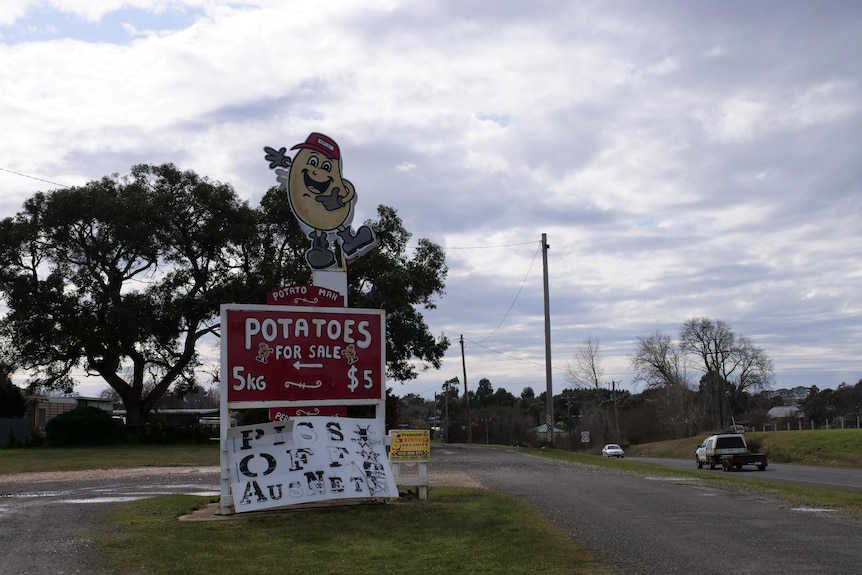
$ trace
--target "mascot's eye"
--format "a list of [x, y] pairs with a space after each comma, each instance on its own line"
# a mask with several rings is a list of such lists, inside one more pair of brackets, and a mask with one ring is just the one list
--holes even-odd
[[318, 165], [318, 159], [316, 156], [312, 156], [308, 159], [307, 164], [317, 168]]
[[321, 168], [327, 171], [331, 171], [332, 167], [332, 166], [331, 162], [327, 161], [324, 161], [321, 166]]

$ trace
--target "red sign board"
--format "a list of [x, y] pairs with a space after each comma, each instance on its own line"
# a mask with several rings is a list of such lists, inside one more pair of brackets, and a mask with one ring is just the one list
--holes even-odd
[[267, 304], [272, 305], [301, 306], [324, 307], [338, 307], [342, 308], [346, 305], [344, 295], [336, 291], [319, 286], [313, 285], [293, 285], [291, 286], [284, 286], [270, 291], [267, 295]]
[[240, 305], [223, 305], [222, 310], [222, 350], [226, 381], [228, 402], [354, 400], [379, 400], [385, 397], [385, 318], [383, 310]]
[[347, 406], [306, 406], [304, 407], [282, 407], [269, 409], [269, 421], [274, 422], [283, 421], [298, 417], [313, 417], [317, 416], [338, 417], [347, 417]]

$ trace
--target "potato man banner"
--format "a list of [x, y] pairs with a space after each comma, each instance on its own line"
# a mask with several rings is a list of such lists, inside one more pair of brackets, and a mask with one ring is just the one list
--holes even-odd
[[383, 423], [374, 419], [331, 417], [304, 417], [281, 422], [229, 428], [227, 445], [234, 509], [238, 513], [319, 501], [356, 498], [395, 498], [398, 493], [385, 448]]

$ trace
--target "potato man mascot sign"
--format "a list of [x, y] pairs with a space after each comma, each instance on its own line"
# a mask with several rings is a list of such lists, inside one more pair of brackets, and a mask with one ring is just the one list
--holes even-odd
[[333, 139], [323, 134], [314, 132], [310, 134], [305, 141], [292, 147], [291, 150], [299, 150], [292, 160], [286, 155], [286, 148], [275, 149], [270, 147], [264, 148], [270, 169], [275, 169], [281, 190], [286, 190], [291, 209], [311, 242], [311, 246], [306, 252], [306, 261], [312, 270], [323, 270], [337, 266], [337, 259], [331, 247], [331, 243], [339, 243], [345, 260], [351, 260], [364, 254], [376, 246], [377, 240], [372, 230], [364, 224], [354, 232], [350, 227], [357, 197], [353, 184], [342, 177], [341, 155], [339, 147]]

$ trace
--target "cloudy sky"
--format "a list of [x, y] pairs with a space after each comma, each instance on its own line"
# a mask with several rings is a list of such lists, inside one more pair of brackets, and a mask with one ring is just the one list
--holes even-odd
[[[231, 185], [254, 205], [275, 181], [262, 156], [262, 146], [291, 147], [316, 130], [338, 140], [346, 176], [357, 186], [357, 222], [374, 215], [378, 203], [394, 207], [412, 233], [444, 246], [450, 268], [445, 297], [425, 316], [434, 334], [444, 333], [454, 342], [441, 369], [394, 389], [432, 397], [446, 379], [462, 375], [460, 338], [463, 334], [468, 382], [472, 390], [481, 377], [518, 395], [524, 387], [545, 390], [541, 236], [547, 233], [554, 391], [569, 387], [565, 368], [587, 336], [598, 340], [606, 379], [640, 392], [628, 362], [637, 338], [660, 331], [676, 335], [685, 319], [703, 316], [721, 320], [765, 350], [775, 363], [775, 387], [854, 385], [862, 376], [862, 58], [862, 3], [785, 0], [739, 2], [511, 0], [397, 0], [304, 2], [284, 0], [4, 0], [0, 28], [0, 217], [12, 216], [34, 192], [84, 183], [141, 163], [170, 162]], [[79, 388], [85, 396], [106, 386], [90, 381]]]

